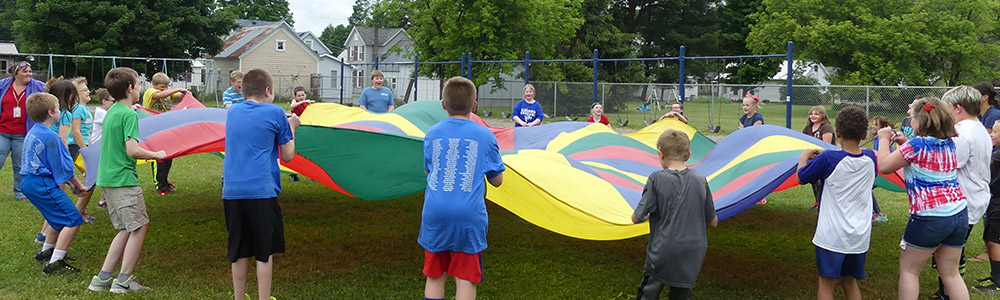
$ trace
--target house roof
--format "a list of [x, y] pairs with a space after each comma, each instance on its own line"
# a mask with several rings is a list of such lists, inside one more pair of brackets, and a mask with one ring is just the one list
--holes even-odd
[[[247, 24], [252, 26], [242, 27], [224, 38], [222, 50], [214, 57], [240, 57], [248, 50], [265, 39], [271, 33], [284, 23], [280, 21], [276, 22], [269, 22], [249, 20], [236, 20], [239, 25]], [[263, 25], [253, 25], [257, 22], [264, 23]]]
[[0, 55], [18, 55], [19, 53], [17, 49], [15, 44], [11, 43], [0, 43]]
[[284, 21], [264, 21], [260, 20], [240, 19], [236, 19], [235, 21], [239, 26], [239, 28], [249, 27], [262, 26], [273, 25], [282, 23]]
[[[300, 32], [296, 33], [299, 39], [305, 41], [306, 38], [311, 38], [317, 41], [320, 46], [327, 51], [324, 53], [333, 53], [330, 48], [326, 46], [324, 42], [314, 35], [312, 32], [308, 31], [303, 31], [305, 32]], [[318, 55], [319, 54], [323, 54], [323, 52], [321, 51], [313, 50], [316, 51]]]
[[[378, 28], [378, 46], [380, 47], [384, 46], [397, 35], [401, 33], [406, 34], [402, 28]], [[374, 45], [375, 27], [365, 27], [355, 26], [352, 30], [357, 32], [364, 42], [365, 45]], [[345, 45], [346, 47], [346, 40]]]

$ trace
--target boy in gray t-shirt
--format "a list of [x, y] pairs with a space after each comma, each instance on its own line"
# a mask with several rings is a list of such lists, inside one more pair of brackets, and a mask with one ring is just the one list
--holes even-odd
[[669, 299], [689, 299], [708, 247], [706, 227], [715, 227], [718, 222], [711, 193], [706, 178], [697, 171], [687, 168], [684, 162], [690, 158], [690, 140], [686, 134], [678, 130], [668, 129], [662, 133], [657, 142], [658, 153], [663, 170], [657, 171], [649, 176], [640, 200], [632, 217], [633, 222], [640, 223], [649, 220], [650, 232], [644, 275], [638, 290], [636, 299], [657, 299], [664, 286], [669, 286]]

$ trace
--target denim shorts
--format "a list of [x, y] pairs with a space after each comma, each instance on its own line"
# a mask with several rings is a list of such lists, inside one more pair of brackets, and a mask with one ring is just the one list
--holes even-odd
[[964, 247], [969, 228], [968, 221], [968, 213], [966, 208], [953, 216], [941, 217], [911, 215], [903, 236], [903, 241], [909, 245], [921, 249], [930, 250], [935, 249], [942, 245], [958, 248]]

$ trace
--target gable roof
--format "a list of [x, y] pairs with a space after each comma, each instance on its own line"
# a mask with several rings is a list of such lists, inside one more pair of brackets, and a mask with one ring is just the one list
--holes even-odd
[[18, 55], [19, 53], [17, 49], [15, 44], [13, 43], [0, 42], [0, 55]]
[[240, 58], [259, 46], [262, 42], [284, 28], [296, 44], [303, 48], [315, 59], [319, 60], [319, 56], [317, 52], [309, 49], [290, 26], [283, 21], [236, 20], [238, 24], [258, 24], [258, 25], [240, 28], [233, 32], [228, 36], [224, 38], [222, 51], [213, 57], [220, 58]]
[[[378, 46], [383, 47], [396, 36], [400, 34], [405, 34], [405, 31], [401, 28], [378, 28]], [[356, 32], [362, 39], [365, 45], [374, 45], [376, 41], [374, 41], [375, 33], [375, 27], [364, 27], [356, 26], [352, 29], [352, 33]], [[346, 47], [346, 40], [345, 45]]]
[[[298, 32], [297, 35], [298, 36], [300, 40], [304, 41], [308, 38], [312, 39], [318, 42], [318, 43], [322, 48], [326, 50], [326, 53], [333, 53], [330, 48], [326, 46], [324, 42], [314, 35], [312, 32], [308, 31], [303, 31], [305, 32]], [[319, 51], [315, 51], [319, 54], [323, 54]]]

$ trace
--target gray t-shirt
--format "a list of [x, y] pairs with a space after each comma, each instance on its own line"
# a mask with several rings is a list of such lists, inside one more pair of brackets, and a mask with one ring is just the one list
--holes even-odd
[[703, 262], [708, 245], [706, 231], [706, 226], [716, 215], [712, 196], [706, 178], [695, 170], [689, 168], [680, 171], [666, 169], [655, 172], [649, 176], [634, 214], [639, 220], [649, 214], [650, 233], [645, 268], [646, 274], [663, 282], [671, 287], [693, 288]]

